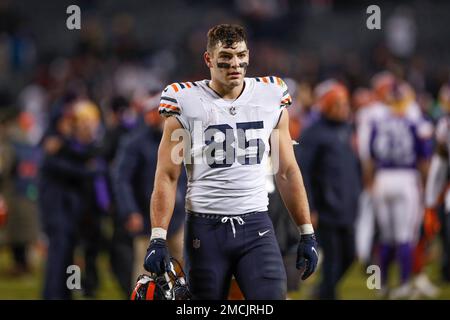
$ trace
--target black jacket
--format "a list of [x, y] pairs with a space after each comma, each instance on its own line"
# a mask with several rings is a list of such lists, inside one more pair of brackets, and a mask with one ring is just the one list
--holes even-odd
[[295, 149], [297, 160], [301, 169], [308, 196], [311, 211], [317, 211], [320, 222], [343, 226], [348, 226], [354, 223], [356, 216], [359, 196], [362, 186], [360, 165], [355, 152], [352, 147], [352, 135], [353, 131], [351, 125], [321, 118], [305, 130], [300, 139], [299, 144]]
[[[116, 162], [113, 169], [113, 185], [118, 213], [121, 220], [125, 220], [130, 213], [137, 212], [143, 214], [146, 227], [145, 230], [149, 232], [149, 207], [151, 195], [153, 191], [154, 181], [156, 170], [158, 148], [162, 134], [160, 132], [145, 125], [126, 136], [121, 143], [117, 155]], [[186, 186], [186, 179], [183, 173], [179, 179], [175, 209], [169, 229], [169, 233], [177, 230], [180, 225], [184, 222], [184, 201]]]

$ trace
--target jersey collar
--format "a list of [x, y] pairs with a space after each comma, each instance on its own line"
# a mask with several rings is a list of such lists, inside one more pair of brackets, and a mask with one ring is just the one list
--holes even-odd
[[248, 78], [244, 78], [245, 84], [244, 88], [239, 97], [234, 100], [230, 100], [224, 99], [220, 96], [214, 90], [210, 88], [209, 84], [210, 80], [202, 80], [202, 86], [208, 95], [212, 99], [215, 104], [224, 106], [237, 105], [245, 104], [245, 102], [249, 100], [254, 85], [252, 81]]

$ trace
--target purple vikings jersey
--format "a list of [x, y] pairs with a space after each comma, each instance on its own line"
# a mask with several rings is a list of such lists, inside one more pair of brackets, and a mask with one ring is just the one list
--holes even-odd
[[429, 158], [432, 153], [432, 126], [428, 121], [421, 119], [414, 120], [409, 118], [395, 115], [390, 113], [373, 123], [371, 132], [370, 147], [371, 156], [375, 163], [377, 169], [392, 169], [397, 168], [402, 169], [417, 169], [418, 160]]

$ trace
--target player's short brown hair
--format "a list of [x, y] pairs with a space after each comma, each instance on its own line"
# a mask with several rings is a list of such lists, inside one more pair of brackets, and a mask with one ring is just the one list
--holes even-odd
[[233, 24], [220, 24], [210, 29], [207, 34], [207, 50], [210, 51], [217, 45], [220, 43], [224, 43], [227, 47], [231, 47], [235, 43], [243, 41], [247, 44], [247, 38], [246, 33], [243, 27], [239, 25]]

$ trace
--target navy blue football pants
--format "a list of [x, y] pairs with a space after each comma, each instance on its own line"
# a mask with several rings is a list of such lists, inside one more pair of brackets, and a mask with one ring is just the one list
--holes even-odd
[[246, 299], [254, 300], [259, 299], [286, 299], [286, 275], [279, 246], [276, 239], [272, 223], [266, 211], [242, 215], [237, 217], [212, 215], [203, 215], [192, 213], [187, 213], [187, 219], [185, 237], [185, 260], [188, 282], [193, 295], [194, 299], [217, 300], [227, 298], [231, 279], [233, 274]]

